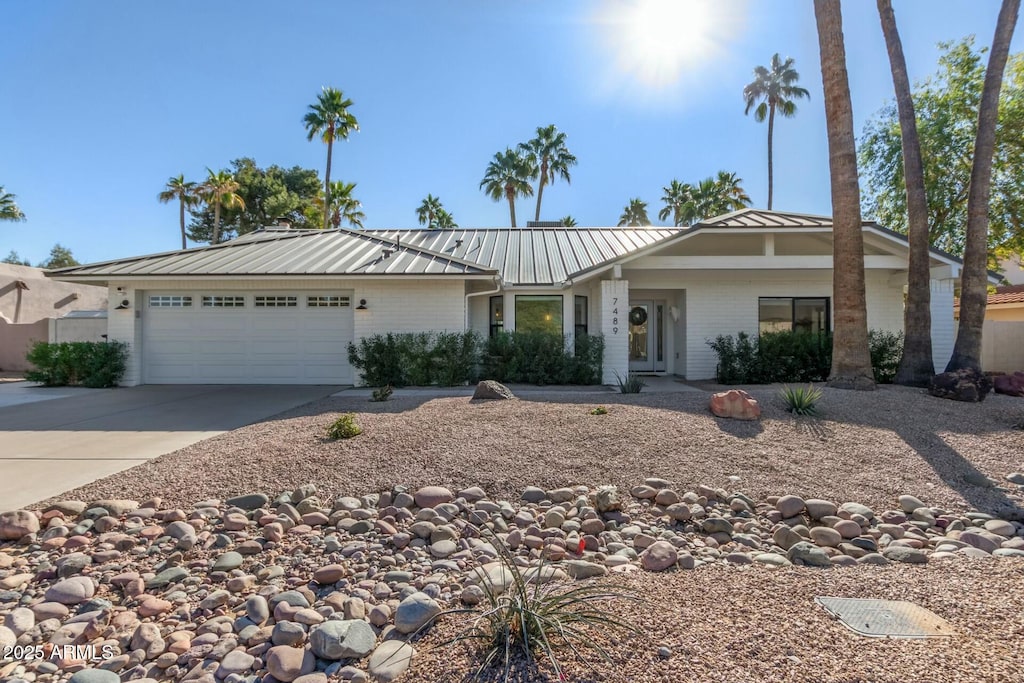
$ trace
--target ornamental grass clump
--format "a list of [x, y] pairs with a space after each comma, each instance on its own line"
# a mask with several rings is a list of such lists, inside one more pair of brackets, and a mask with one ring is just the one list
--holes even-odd
[[640, 375], [631, 372], [624, 378], [615, 373], [620, 393], [625, 394], [640, 393], [643, 388], [646, 384]]
[[347, 413], [339, 416], [327, 429], [327, 438], [334, 440], [352, 438], [362, 433], [361, 427], [356, 423], [354, 414]]
[[780, 392], [787, 411], [800, 416], [816, 416], [818, 412], [817, 404], [823, 396], [822, 391], [812, 385], [804, 387], [794, 387], [784, 386]]
[[480, 608], [451, 610], [440, 615], [470, 615], [470, 624], [444, 645], [462, 642], [473, 642], [479, 645], [479, 665], [471, 676], [472, 680], [491, 679], [496, 674], [501, 681], [509, 681], [519, 661], [524, 661], [531, 680], [537, 672], [538, 660], [546, 660], [553, 670], [557, 681], [564, 679], [558, 650], [565, 647], [580, 661], [591, 666], [594, 662], [588, 651], [610, 664], [612, 658], [593, 635], [616, 631], [638, 634], [637, 628], [612, 614], [604, 603], [618, 598], [641, 603], [640, 594], [626, 587], [593, 583], [571, 587], [556, 582], [540, 583], [545, 569], [545, 561], [524, 575], [516, 564], [512, 551], [492, 532], [489, 540], [496, 550], [505, 579], [502, 586], [495, 583], [484, 570], [478, 570], [485, 599]]

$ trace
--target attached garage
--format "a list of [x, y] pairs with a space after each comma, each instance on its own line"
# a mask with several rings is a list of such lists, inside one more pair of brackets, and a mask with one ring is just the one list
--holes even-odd
[[353, 294], [351, 290], [328, 291], [190, 291], [146, 291], [141, 298], [142, 342], [142, 382], [152, 384], [353, 384], [353, 373], [347, 359], [348, 344], [353, 340]]

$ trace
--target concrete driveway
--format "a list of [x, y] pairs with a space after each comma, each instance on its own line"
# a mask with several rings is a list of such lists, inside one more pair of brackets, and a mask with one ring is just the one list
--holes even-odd
[[4, 386], [0, 391], [0, 511], [15, 509], [31, 504], [213, 436], [252, 423], [339, 391], [339, 386], [154, 386], [128, 388], [70, 391], [55, 389], [55, 398], [40, 398], [43, 388], [30, 389], [24, 400], [16, 401], [13, 395], [4, 403]]

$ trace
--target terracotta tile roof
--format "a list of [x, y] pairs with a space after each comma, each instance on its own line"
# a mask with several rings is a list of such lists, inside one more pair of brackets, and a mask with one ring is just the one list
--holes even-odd
[[[1024, 284], [996, 287], [995, 292], [988, 294], [987, 305], [1015, 304], [1024, 304]], [[954, 309], [959, 308], [959, 298], [954, 299]]]

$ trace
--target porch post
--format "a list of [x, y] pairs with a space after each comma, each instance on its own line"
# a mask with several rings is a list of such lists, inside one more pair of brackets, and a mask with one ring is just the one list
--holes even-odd
[[625, 378], [628, 373], [628, 333], [629, 287], [627, 280], [602, 280], [601, 285], [601, 332], [604, 338], [603, 384], [616, 384], [617, 376]]

